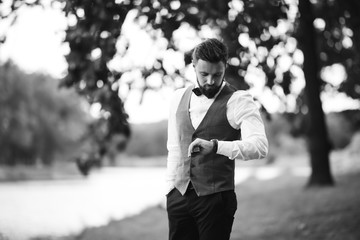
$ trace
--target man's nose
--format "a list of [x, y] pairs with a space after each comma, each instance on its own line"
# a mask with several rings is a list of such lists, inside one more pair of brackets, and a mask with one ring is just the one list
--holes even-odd
[[215, 78], [213, 76], [209, 75], [206, 80], [206, 83], [209, 85], [213, 85], [215, 82]]

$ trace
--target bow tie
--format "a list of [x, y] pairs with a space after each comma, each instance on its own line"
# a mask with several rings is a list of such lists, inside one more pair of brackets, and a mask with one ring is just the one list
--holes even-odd
[[202, 93], [199, 87], [195, 88], [192, 90], [196, 96], [201, 96], [202, 94]]

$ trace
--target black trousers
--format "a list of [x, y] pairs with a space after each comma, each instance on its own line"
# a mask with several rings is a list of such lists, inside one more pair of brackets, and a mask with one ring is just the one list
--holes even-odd
[[167, 196], [167, 208], [169, 224], [169, 240], [229, 240], [232, 227], [237, 206], [236, 194], [233, 190], [221, 192], [205, 196], [198, 196], [194, 190], [188, 190], [183, 197], [177, 189], [173, 189]]

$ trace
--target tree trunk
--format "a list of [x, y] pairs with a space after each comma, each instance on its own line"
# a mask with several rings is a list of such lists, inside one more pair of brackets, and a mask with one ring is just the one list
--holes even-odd
[[303, 68], [306, 84], [305, 89], [305, 93], [307, 100], [308, 111], [307, 115], [308, 124], [308, 128], [306, 132], [312, 172], [307, 186], [322, 186], [333, 185], [334, 183], [331, 173], [329, 159], [330, 145], [328, 137], [324, 114], [320, 97], [320, 91], [321, 81], [319, 77], [318, 60], [318, 53], [316, 43], [316, 34], [313, 25], [314, 18], [310, 1], [308, 0], [299, 0], [300, 24], [300, 30], [299, 41], [300, 47], [304, 55], [304, 64]]

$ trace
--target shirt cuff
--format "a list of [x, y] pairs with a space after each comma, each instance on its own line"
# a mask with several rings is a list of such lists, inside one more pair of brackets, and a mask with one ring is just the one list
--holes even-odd
[[229, 157], [229, 159], [234, 160], [230, 158], [232, 157], [228, 155], [230, 151], [231, 153], [231, 148], [228, 143], [229, 142], [222, 141], [218, 141], [218, 148], [216, 153], [222, 155]]
[[234, 142], [230, 141], [218, 141], [218, 147], [217, 154], [220, 154], [225, 156], [229, 158], [231, 160], [235, 160], [233, 159], [237, 158], [243, 159], [242, 152], [234, 153]]

